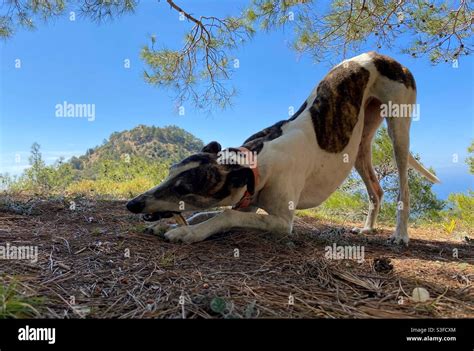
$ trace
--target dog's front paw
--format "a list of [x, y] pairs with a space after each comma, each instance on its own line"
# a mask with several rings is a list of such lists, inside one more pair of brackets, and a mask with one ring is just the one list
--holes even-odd
[[171, 242], [177, 242], [181, 241], [187, 243], [192, 243], [204, 240], [198, 235], [193, 230], [192, 226], [182, 226], [171, 230], [164, 234], [164, 237]]
[[407, 233], [400, 233], [396, 231], [387, 241], [387, 243], [397, 245], [403, 245], [408, 246], [409, 241], [409, 237]]
[[159, 236], [163, 236], [164, 234], [172, 229], [176, 228], [177, 225], [173, 224], [161, 223], [157, 223], [155, 224], [150, 226], [144, 229], [144, 233], [147, 234], [155, 235]]

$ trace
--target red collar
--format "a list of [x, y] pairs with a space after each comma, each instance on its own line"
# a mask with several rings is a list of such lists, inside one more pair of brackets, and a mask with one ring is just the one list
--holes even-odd
[[[246, 190], [243, 196], [236, 205], [233, 206], [232, 209], [237, 210], [249, 207], [252, 201], [252, 197], [253, 195], [247, 190]], [[259, 173], [257, 165], [256, 167], [252, 168], [251, 169], [253, 173], [254, 179], [254, 189], [256, 189], [258, 184], [259, 178]], [[239, 147], [238, 149], [243, 152], [248, 153], [252, 152], [250, 150], [244, 147]]]

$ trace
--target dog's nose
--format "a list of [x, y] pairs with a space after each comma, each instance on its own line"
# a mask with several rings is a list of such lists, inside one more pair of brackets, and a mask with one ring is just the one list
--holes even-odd
[[131, 200], [126, 204], [127, 209], [131, 212], [134, 213], [141, 213], [143, 210], [145, 206], [144, 202], [143, 201]]

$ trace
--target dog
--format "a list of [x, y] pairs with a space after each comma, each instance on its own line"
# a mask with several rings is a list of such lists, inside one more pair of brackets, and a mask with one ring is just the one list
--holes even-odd
[[[399, 188], [396, 229], [389, 239], [389, 243], [409, 245], [408, 227], [409, 205], [408, 167], [413, 168], [433, 183], [439, 182], [438, 178], [419, 163], [409, 152], [409, 132], [412, 116], [382, 116], [381, 110], [387, 106], [416, 106], [416, 83], [410, 71], [392, 58], [371, 51], [346, 60], [332, 68], [298, 110], [291, 118], [279, 122], [249, 137], [240, 148], [222, 149], [220, 144], [214, 141], [205, 146], [202, 150], [170, 168], [169, 175], [162, 183], [129, 201], [126, 206], [130, 212], [147, 214], [149, 220], [155, 220], [185, 211], [199, 211], [215, 207], [233, 206], [222, 211], [199, 213], [189, 219], [190, 226], [177, 226], [163, 234], [172, 242], [182, 241], [188, 243], [199, 242], [214, 234], [235, 228], [267, 231], [282, 235], [291, 235], [295, 210], [316, 207], [324, 201], [342, 184], [354, 167], [360, 175], [367, 189], [370, 204], [365, 226], [354, 230], [359, 233], [373, 233], [383, 196], [383, 192], [373, 168], [371, 157], [372, 140], [382, 121], [386, 120], [388, 133], [393, 145], [394, 157], [398, 171]], [[235, 162], [255, 158], [253, 167], [247, 162]], [[267, 214], [256, 213], [259, 208], [264, 210]], [[153, 230], [158, 231], [159, 225], [155, 225]]]

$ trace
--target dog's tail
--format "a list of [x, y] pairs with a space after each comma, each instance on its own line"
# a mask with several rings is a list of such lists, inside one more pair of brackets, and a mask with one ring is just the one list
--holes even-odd
[[411, 168], [415, 170], [427, 179], [433, 183], [440, 183], [440, 180], [420, 163], [415, 159], [411, 153], [409, 153], [408, 159], [408, 163]]

